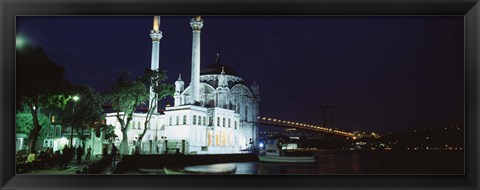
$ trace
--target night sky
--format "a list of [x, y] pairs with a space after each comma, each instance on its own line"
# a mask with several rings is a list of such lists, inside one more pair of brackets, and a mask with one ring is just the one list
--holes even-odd
[[[323, 120], [322, 104], [333, 104], [335, 127], [340, 129], [383, 132], [438, 127], [447, 124], [463, 123], [464, 111], [464, 43], [463, 16], [293, 16], [289, 17], [281, 16], [260, 17], [248, 16], [203, 16], [204, 24], [201, 35], [201, 68], [214, 63], [218, 51], [222, 64], [231, 65], [249, 86], [254, 80], [260, 85], [260, 116], [296, 121], [311, 124], [321, 124]], [[150, 68], [151, 50], [151, 40], [149, 34], [152, 27], [153, 17], [142, 16], [128, 17], [123, 16], [109, 17], [84, 16], [80, 17], [21, 17], [17, 18], [17, 35], [26, 38], [29, 43], [44, 48], [51, 59], [66, 69], [65, 77], [75, 83], [88, 85], [104, 92], [122, 71], [129, 71], [136, 75], [141, 75], [145, 68]], [[163, 16], [161, 20], [162, 39], [160, 45], [160, 67], [168, 71], [169, 82], [173, 83], [181, 72], [187, 87], [190, 81], [192, 33], [189, 23], [190, 17], [172, 17]]]

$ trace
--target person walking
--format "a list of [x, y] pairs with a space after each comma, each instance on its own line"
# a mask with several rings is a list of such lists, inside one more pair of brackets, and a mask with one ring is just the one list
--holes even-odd
[[62, 151], [62, 155], [61, 160], [62, 160], [61, 164], [62, 162], [61, 166], [64, 166], [62, 167], [67, 168], [68, 162], [70, 162], [71, 159], [69, 158], [71, 158], [70, 153], [68, 146], [65, 146]]
[[77, 158], [77, 164], [79, 165], [81, 162], [82, 157], [84, 152], [83, 147], [79, 146], [78, 146], [76, 150], [77, 154], [76, 152]]
[[107, 157], [108, 153], [108, 148], [105, 144], [102, 152], [104, 158]]
[[76, 155], [77, 149], [76, 147], [72, 146], [71, 153], [71, 160], [74, 160]]
[[117, 152], [117, 148], [114, 143], [113, 145], [112, 143], [111, 157], [112, 155], [113, 166], [115, 166], [116, 156]]
[[91, 147], [90, 145], [88, 149], [87, 147], [87, 152], [85, 160], [89, 160], [91, 155]]

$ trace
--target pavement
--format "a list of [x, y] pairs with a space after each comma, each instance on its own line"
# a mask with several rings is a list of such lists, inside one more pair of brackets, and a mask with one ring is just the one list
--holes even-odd
[[[95, 156], [94, 156], [89, 159], [91, 160], [82, 160], [80, 164], [79, 163], [78, 165], [76, 160], [72, 160], [67, 166], [66, 168], [58, 166], [50, 167], [48, 167], [38, 170], [27, 173], [25, 174], [49, 174], [47, 175], [58, 174], [65, 175], [72, 174], [76, 174], [76, 170], [81, 170], [92, 163], [101, 159], [101, 157], [96, 158]], [[115, 168], [113, 167], [109, 167], [103, 172], [106, 174], [112, 174]], [[115, 162], [118, 163], [118, 162], [119, 161]]]

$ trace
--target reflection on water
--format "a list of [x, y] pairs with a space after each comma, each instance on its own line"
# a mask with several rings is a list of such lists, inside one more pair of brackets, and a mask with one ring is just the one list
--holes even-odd
[[[369, 151], [365, 152], [347, 151], [328, 151], [326, 152], [320, 152], [317, 163], [313, 164], [292, 164], [274, 163], [252, 162], [237, 162], [233, 163], [185, 167], [191, 170], [202, 171], [208, 171], [209, 168], [216, 170], [235, 165], [236, 169], [235, 174], [464, 174], [464, 155], [463, 151], [456, 151], [452, 152], [442, 151], [423, 152], [393, 151]], [[155, 172], [155, 174], [161, 174], [164, 172]]]

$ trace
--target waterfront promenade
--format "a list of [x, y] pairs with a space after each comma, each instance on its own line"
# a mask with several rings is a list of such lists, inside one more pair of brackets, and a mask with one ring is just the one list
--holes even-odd
[[[36, 170], [37, 171], [31, 171], [24, 174], [36, 174], [57, 175], [61, 175], [76, 174], [76, 170], [81, 170], [91, 164], [101, 159], [101, 156], [97, 157], [93, 156], [90, 160], [82, 160], [80, 164], [79, 163], [78, 165], [76, 160], [72, 160], [68, 165], [66, 168], [60, 166], [48, 167]], [[112, 174], [114, 170], [114, 167], [110, 166], [111, 167], [106, 168], [104, 172], [102, 173], [107, 174]], [[116, 164], [119, 162], [117, 159]]]

